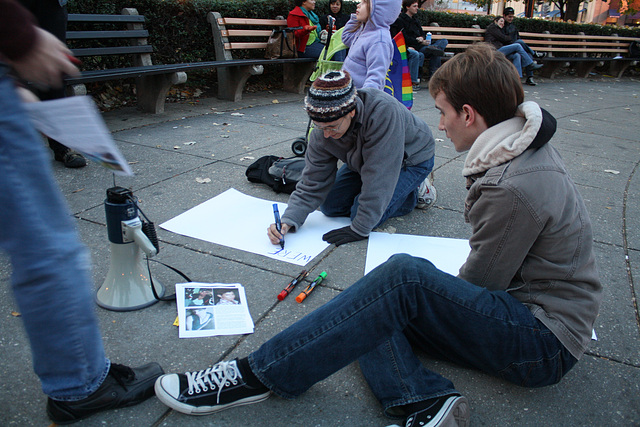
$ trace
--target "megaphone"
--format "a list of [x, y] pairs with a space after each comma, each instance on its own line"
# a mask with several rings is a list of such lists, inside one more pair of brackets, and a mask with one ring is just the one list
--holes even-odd
[[151, 257], [157, 254], [158, 250], [143, 230], [145, 227], [138, 214], [138, 208], [131, 190], [121, 187], [107, 188], [107, 197], [105, 201], [105, 209], [108, 235], [111, 253], [110, 266], [106, 279], [96, 294], [96, 301], [99, 306], [106, 309], [116, 311], [132, 311], [147, 307], [155, 303], [164, 295], [165, 289], [163, 285], [155, 279], [151, 281], [149, 270], [144, 268], [141, 250]]

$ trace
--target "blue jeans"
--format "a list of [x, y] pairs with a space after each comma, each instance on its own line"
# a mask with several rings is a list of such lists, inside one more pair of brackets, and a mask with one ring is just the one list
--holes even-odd
[[526, 53], [533, 59], [535, 55], [533, 50], [521, 39], [518, 39], [513, 42], [521, 45]]
[[512, 62], [518, 71], [520, 77], [523, 77], [522, 70], [533, 63], [533, 59], [523, 48], [519, 43], [514, 43], [509, 45], [504, 46], [498, 49], [501, 52]]
[[410, 72], [410, 76], [412, 83], [417, 84], [418, 80], [420, 77], [420, 71], [422, 66], [424, 62], [424, 55], [420, 52], [414, 49], [407, 49], [407, 59], [408, 67]]
[[[423, 46], [420, 50], [424, 57], [429, 59], [429, 69], [432, 76], [441, 65], [441, 56], [436, 56], [431, 54], [427, 47], [428, 46]], [[435, 41], [430, 45], [444, 51], [448, 43], [448, 39], [441, 39]]]
[[94, 309], [89, 259], [86, 249], [81, 243], [72, 218], [52, 175], [49, 157], [46, 152], [42, 139], [32, 126], [15, 91], [13, 81], [6, 76], [7, 69], [0, 64], [0, 187], [0, 247], [10, 255], [12, 266], [12, 289], [31, 344], [34, 369], [40, 379], [44, 393], [57, 400], [78, 400], [86, 397], [99, 387], [108, 373], [110, 362], [106, 359]]
[[[429, 58], [429, 68], [431, 75], [441, 66], [441, 57], [432, 55], [425, 45], [419, 50], [411, 49], [407, 49], [407, 58], [412, 82], [417, 82], [420, 76], [420, 71], [423, 66], [425, 58]], [[449, 41], [443, 38], [432, 43], [432, 46], [444, 51]]]
[[248, 357], [251, 368], [260, 381], [277, 394], [286, 398], [294, 398], [318, 382], [357, 360], [366, 380], [388, 415], [398, 412], [392, 408], [449, 394], [456, 390], [449, 380], [423, 366], [413, 350], [413, 345], [433, 356], [478, 369], [516, 384], [527, 387], [539, 387], [557, 383], [577, 362], [552, 333], [532, 315], [527, 307], [504, 291], [490, 291], [438, 270], [430, 261], [401, 254], [392, 257], [329, 302], [269, 340]]
[[[418, 165], [402, 167], [392, 198], [376, 227], [384, 223], [387, 219], [408, 214], [415, 208], [418, 200], [418, 187], [427, 177], [433, 168], [434, 164], [434, 157]], [[353, 220], [357, 214], [362, 183], [360, 174], [343, 165], [337, 172], [336, 179], [324, 203], [320, 206], [320, 210], [326, 215], [330, 217], [348, 216]]]
[[320, 40], [315, 40], [311, 45], [307, 45], [304, 52], [298, 52], [298, 57], [308, 58], [312, 58], [319, 59], [322, 49], [326, 46], [318, 41]]

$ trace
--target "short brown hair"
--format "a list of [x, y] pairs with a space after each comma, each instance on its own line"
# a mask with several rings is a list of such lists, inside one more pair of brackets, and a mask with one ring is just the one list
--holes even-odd
[[402, 11], [405, 12], [412, 4], [417, 3], [419, 4], [419, 0], [403, 0], [402, 3]]
[[431, 95], [434, 99], [440, 92], [444, 92], [448, 101], [457, 112], [462, 112], [465, 104], [472, 106], [484, 119], [489, 127], [511, 118], [515, 115], [517, 108], [524, 100], [524, 93], [517, 70], [513, 64], [503, 54], [487, 43], [479, 43], [471, 46], [464, 52], [457, 54], [442, 65], [430, 79], [429, 88]]

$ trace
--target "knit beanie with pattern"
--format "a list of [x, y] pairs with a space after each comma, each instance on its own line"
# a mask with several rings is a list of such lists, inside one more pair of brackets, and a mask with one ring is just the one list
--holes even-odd
[[339, 119], [355, 109], [357, 93], [350, 76], [347, 71], [340, 70], [328, 72], [316, 79], [311, 86], [305, 99], [305, 108], [310, 118], [317, 122], [331, 122]]

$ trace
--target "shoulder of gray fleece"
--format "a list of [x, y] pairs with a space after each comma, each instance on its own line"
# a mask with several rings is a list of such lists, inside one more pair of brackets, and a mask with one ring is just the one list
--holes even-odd
[[464, 177], [480, 173], [511, 160], [524, 152], [535, 138], [542, 124], [543, 115], [541, 109], [537, 103], [528, 101], [519, 105], [515, 117], [492, 126], [481, 133], [473, 144], [466, 158], [462, 173]]

